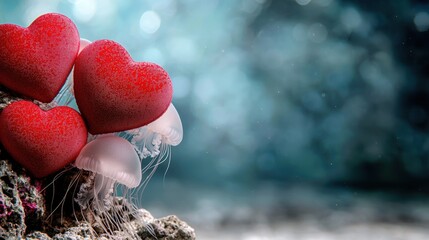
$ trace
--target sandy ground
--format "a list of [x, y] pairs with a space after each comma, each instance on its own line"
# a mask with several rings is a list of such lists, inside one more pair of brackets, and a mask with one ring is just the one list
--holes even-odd
[[162, 185], [154, 186], [164, 189], [163, 194], [158, 196], [155, 201], [149, 201], [147, 207], [156, 217], [175, 214], [195, 228], [198, 239], [205, 240], [219, 239], [226, 240], [332, 240], [340, 239], [345, 240], [429, 240], [429, 197], [424, 195], [378, 192], [374, 191], [370, 192], [354, 191], [349, 189], [335, 190], [321, 190], [306, 186], [298, 186], [284, 187], [265, 185], [249, 190], [220, 191], [179, 185], [171, 182], [166, 182]]
[[383, 223], [371, 224], [362, 223], [351, 226], [347, 226], [336, 229], [330, 229], [324, 228], [315, 222], [311, 223], [307, 222], [279, 222], [272, 226], [254, 226], [218, 229], [214, 231], [208, 230], [197, 229], [197, 238], [203, 240], [213, 240], [217, 239], [230, 240], [338, 240], [416, 240], [427, 240], [429, 237], [429, 230], [421, 226], [404, 225]]

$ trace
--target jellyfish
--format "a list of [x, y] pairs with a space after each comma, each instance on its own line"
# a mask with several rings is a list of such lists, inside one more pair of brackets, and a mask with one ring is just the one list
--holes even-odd
[[[74, 99], [73, 84], [73, 69], [72, 69], [64, 85], [53, 101], [54, 105], [62, 105], [67, 106], [71, 105]], [[78, 54], [87, 46], [92, 42], [88, 40], [81, 38], [80, 41], [80, 46], [78, 52]]]
[[142, 170], [143, 174], [149, 171], [149, 173], [144, 180], [141, 186], [144, 189], [149, 181], [156, 171], [159, 165], [166, 161], [168, 162], [166, 173], [169, 167], [171, 156], [171, 146], [176, 146], [181, 143], [183, 136], [183, 129], [180, 117], [176, 109], [171, 102], [165, 113], [156, 120], [149, 124], [139, 128], [116, 133], [115, 135], [122, 137], [127, 140], [136, 147], [136, 149], [141, 159], [151, 158], [151, 160]]
[[84, 209], [87, 208], [91, 201], [95, 209], [99, 211], [105, 206], [104, 201], [106, 198], [112, 194], [113, 187], [116, 182], [124, 185], [129, 188], [134, 188], [138, 186], [141, 180], [140, 161], [138, 156], [132, 145], [124, 139], [114, 136], [103, 136], [87, 144], [81, 151], [74, 164], [77, 168], [93, 172], [94, 174], [94, 185], [92, 191], [84, 193], [80, 193], [79, 200], [80, 204]]
[[[80, 169], [92, 172], [89, 182], [82, 184], [75, 200], [79, 204], [81, 209], [90, 212], [93, 219], [103, 229], [105, 233], [112, 233], [113, 229], [124, 230], [121, 226], [129, 222], [127, 215], [113, 207], [114, 198], [116, 185], [121, 184], [127, 189], [131, 189], [137, 187], [141, 181], [140, 160], [134, 147], [127, 141], [122, 138], [112, 135], [108, 135], [100, 137], [89, 143], [84, 147], [75, 161], [74, 166]], [[129, 210], [135, 210], [131, 204]]]

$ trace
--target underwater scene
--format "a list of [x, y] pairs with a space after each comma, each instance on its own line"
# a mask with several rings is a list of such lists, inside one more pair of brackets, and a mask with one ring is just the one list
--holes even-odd
[[101, 0], [0, 0], [0, 239], [151, 239], [252, 240], [338, 240], [350, 239], [427, 240], [429, 235], [429, 2], [425, 0], [372, 1], [368, 0], [149, 0], [127, 1]]

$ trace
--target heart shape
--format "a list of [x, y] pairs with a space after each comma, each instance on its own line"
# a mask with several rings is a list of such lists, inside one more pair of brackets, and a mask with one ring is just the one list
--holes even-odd
[[25, 96], [44, 102], [50, 102], [58, 93], [65, 82], [72, 68], [79, 49], [79, 34], [77, 29], [73, 22], [65, 16], [58, 14], [49, 13], [38, 17], [27, 29], [13, 24], [0, 24], [0, 83], [10, 89]]
[[155, 120], [163, 114], [167, 109], [172, 99], [172, 84], [169, 76], [163, 68], [153, 63], [143, 62], [134, 62], [126, 50], [119, 44], [110, 40], [99, 40], [85, 47], [76, 59], [74, 71], [74, 91], [77, 104], [81, 113], [87, 124], [89, 132], [93, 134], [116, 132], [141, 127]]
[[56, 107], [46, 112], [33, 103], [28, 101], [17, 101], [7, 106], [0, 114], [0, 140], [4, 147], [10, 155], [33, 175], [38, 178], [44, 177], [59, 170], [76, 159], [80, 151], [86, 143], [87, 139], [87, 131], [84, 122], [79, 113], [69, 107]]

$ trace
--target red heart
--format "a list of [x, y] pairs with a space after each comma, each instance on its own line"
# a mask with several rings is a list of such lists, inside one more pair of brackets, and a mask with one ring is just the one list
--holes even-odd
[[74, 91], [77, 104], [87, 124], [89, 132], [93, 134], [116, 132], [126, 130], [143, 126], [155, 120], [163, 114], [167, 109], [172, 99], [172, 86], [170, 78], [164, 69], [154, 63], [142, 62], [134, 62], [126, 50], [116, 42], [108, 40], [100, 40], [94, 42], [83, 49], [77, 58], [75, 63], [74, 76]]
[[17, 101], [6, 107], [0, 114], [0, 140], [7, 152], [19, 163], [37, 178], [44, 177], [59, 170], [76, 159], [80, 151], [86, 143], [87, 139], [87, 131], [84, 122], [79, 113], [71, 108], [63, 106], [44, 111], [30, 101]]
[[79, 35], [76, 27], [70, 19], [62, 15], [50, 13], [43, 15], [38, 18], [27, 28], [23, 28], [19, 26], [11, 24], [4, 24], [0, 25], [0, 83], [10, 89], [28, 97], [44, 102], [50, 102], [56, 96], [69, 75], [78, 52], [79, 46]]

